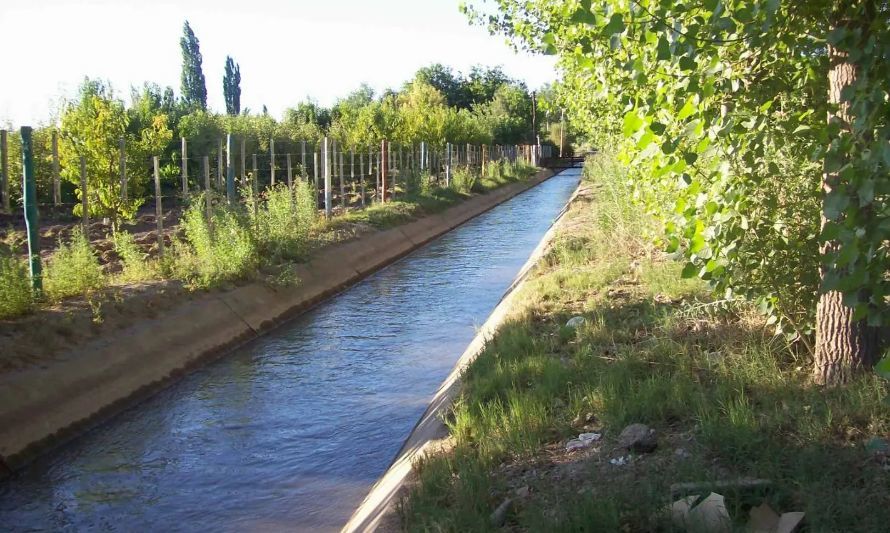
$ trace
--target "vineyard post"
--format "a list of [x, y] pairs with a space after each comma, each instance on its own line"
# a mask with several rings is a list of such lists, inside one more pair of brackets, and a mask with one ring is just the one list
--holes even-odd
[[217, 184], [217, 188], [221, 190], [226, 182], [226, 175], [224, 159], [224, 151], [227, 147], [227, 143], [224, 148], [224, 141], [221, 137], [218, 141], [217, 166], [217, 174], [216, 178]]
[[155, 191], [156, 202], [155, 203], [156, 229], [156, 234], [159, 258], [163, 260], [164, 254], [163, 221], [163, 214], [161, 188], [159, 164], [159, 156], [153, 156], [153, 167]]
[[422, 141], [420, 144], [420, 168], [421, 172], [426, 169], [425, 168], [426, 147], [426, 143]]
[[301, 175], [304, 178], [308, 180], [308, 175], [306, 155], [306, 142], [304, 139], [301, 143], [301, 166], [302, 170]]
[[344, 174], [344, 161], [342, 149], [339, 153], [339, 169], [338, 176], [339, 180], [340, 198], [340, 203], [342, 208], [346, 209], [347, 202], [345, 193]]
[[258, 180], [259, 176], [258, 171], [257, 154], [252, 154], [252, 166], [253, 170], [252, 175], [252, 189], [254, 197], [254, 205], [256, 205], [257, 200], [259, 193], [259, 187]]
[[122, 135], [119, 140], [119, 160], [120, 182], [120, 197], [123, 202], [126, 202], [128, 198], [128, 192], [127, 190], [128, 184], [126, 168], [126, 150], [125, 139]]
[[[26, 222], [29, 269], [32, 289], [38, 296], [42, 290], [41, 264], [39, 252], [40, 248], [39, 219], [36, 197], [36, 182], [34, 174], [32, 147], [32, 129], [26, 126], [21, 128], [23, 181], [22, 185], [24, 213]], [[8, 167], [6, 157], [6, 132], [2, 131], [2, 139], [3, 152], [4, 202], [8, 204]]]
[[182, 155], [181, 169], [182, 193], [183, 197], [187, 196], [188, 192], [188, 177], [187, 154], [187, 141], [185, 137], [181, 137], [181, 157]]
[[291, 153], [287, 153], [286, 156], [287, 176], [287, 180], [288, 188], [291, 189], [293, 188], [292, 165]]
[[242, 187], [247, 185], [246, 164], [246, 139], [242, 137], [240, 145], [240, 174]]
[[271, 186], [274, 187], [276, 182], [275, 165], [275, 143], [274, 138], [270, 140], [270, 166]]
[[[234, 139], [232, 134], [227, 134], [227, 146], [226, 155], [227, 159], [226, 174], [226, 190], [227, 200], [229, 204], [233, 204], [236, 199], [235, 172], [233, 156], [234, 148]], [[242, 173], [243, 172], [244, 162], [244, 144], [242, 139], [241, 152]]]
[[314, 150], [313, 153], [313, 178], [316, 190], [320, 189], [318, 162], [319, 164], [318, 151]]
[[209, 156], [204, 155], [202, 162], [204, 177], [205, 201], [205, 207], [208, 227], [212, 227], [212, 200], [210, 168], [210, 163]]
[[446, 187], [449, 187], [451, 182], [452, 162], [452, 147], [451, 143], [446, 143], [445, 166], [445, 183]]
[[2, 208], [5, 213], [11, 213], [9, 194], [8, 155], [7, 132], [6, 130], [0, 130], [0, 183], [0, 195], [2, 195]]
[[88, 190], [88, 185], [86, 167], [86, 158], [81, 155], [80, 160], [81, 195], [82, 205], [81, 203], [82, 211], [82, 223], [84, 234], [89, 241], [89, 213]]
[[330, 219], [332, 215], [332, 193], [331, 170], [331, 160], [329, 152], [329, 138], [324, 136], [322, 148], [322, 155], [324, 168], [323, 172], [324, 176], [324, 199], [325, 215], [326, 219]]
[[379, 165], [381, 170], [380, 174], [381, 174], [380, 186], [382, 191], [381, 200], [384, 204], [387, 200], [387, 185], [386, 180], [390, 153], [388, 150], [388, 144], [386, 140], [382, 140], [381, 143], [381, 154], [380, 158], [381, 164]]
[[259, 198], [258, 171], [257, 158], [257, 154], [253, 153], [252, 156], [252, 163], [253, 171], [251, 175], [251, 199], [255, 230], [258, 234], [259, 226], [258, 212]]
[[375, 183], [374, 196], [372, 199], [372, 203], [378, 201], [379, 199], [380, 174], [379, 173], [379, 155], [377, 159], [378, 159], [377, 173], [374, 173], [374, 157], [373, 148], [369, 148], [369, 177], [374, 175], [375, 179]]
[[353, 197], [354, 199], [356, 189], [355, 178], [355, 153], [353, 147], [350, 150], [350, 179], [352, 186]]
[[53, 182], [53, 201], [55, 206], [59, 207], [61, 203], [60, 165], [58, 145], [58, 131], [54, 129], [52, 132], [52, 160]]
[[[332, 140], [329, 145], [330, 153], [328, 156], [331, 160], [330, 164], [331, 166], [331, 172], [332, 188], [333, 186], [333, 181], [337, 174], [337, 148], [338, 148], [336, 140]], [[333, 189], [332, 191], [332, 199], [333, 197]]]
[[361, 196], [360, 200], [360, 204], [363, 209], [365, 206], [365, 182], [363, 173], [364, 167], [364, 163], [363, 152], [358, 153], [360, 157], [359, 166], [359, 175]]

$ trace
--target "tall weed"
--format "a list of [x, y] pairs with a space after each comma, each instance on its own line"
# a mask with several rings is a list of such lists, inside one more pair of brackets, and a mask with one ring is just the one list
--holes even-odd
[[451, 184], [451, 187], [458, 192], [464, 194], [471, 194], [478, 179], [478, 177], [472, 170], [465, 168], [456, 168], [453, 173]]
[[148, 256], [135, 241], [134, 237], [130, 233], [120, 230], [114, 235], [114, 248], [122, 263], [122, 270], [118, 277], [121, 281], [128, 282], [133, 282], [144, 281], [156, 278], [158, 274], [155, 264], [149, 260]]
[[52, 301], [58, 301], [67, 297], [79, 295], [88, 295], [93, 291], [102, 287], [106, 281], [98, 259], [81, 228], [77, 227], [73, 230], [71, 238], [68, 243], [59, 242], [59, 246], [48, 262], [44, 275], [44, 287], [47, 298]]
[[258, 245], [261, 256], [267, 260], [280, 261], [303, 259], [307, 253], [309, 234], [316, 221], [315, 195], [314, 187], [303, 181], [294, 184], [293, 190], [282, 184], [268, 190], [265, 195], [265, 203], [252, 212]]
[[207, 222], [203, 199], [198, 198], [185, 212], [182, 221], [185, 238], [190, 249], [180, 250], [176, 253], [178, 264], [176, 268], [180, 276], [200, 287], [209, 287], [219, 283], [244, 277], [258, 265], [258, 249], [250, 227], [250, 220], [241, 209], [223, 204], [215, 205], [212, 210], [212, 226]]
[[24, 314], [31, 310], [34, 302], [27, 267], [25, 262], [11, 253], [0, 248], [0, 319], [10, 318]]

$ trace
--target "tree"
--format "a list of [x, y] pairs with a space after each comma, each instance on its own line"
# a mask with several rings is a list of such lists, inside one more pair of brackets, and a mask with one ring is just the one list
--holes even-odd
[[189, 112], [197, 110], [207, 110], [207, 98], [206, 83], [202, 68], [202, 58], [198, 40], [191, 28], [188, 21], [185, 21], [183, 28], [183, 35], [180, 41], [182, 52], [181, 91], [181, 97], [184, 105]]
[[[110, 218], [115, 232], [120, 219], [131, 219], [143, 200], [130, 197], [126, 200], [120, 199], [119, 166], [119, 140], [126, 135], [128, 118], [122, 101], [114, 98], [112, 90], [101, 81], [86, 79], [81, 86], [77, 99], [68, 102], [61, 117], [61, 130], [60, 157], [62, 169], [62, 177], [76, 186], [78, 199], [87, 193], [90, 215]], [[80, 161], [82, 157], [86, 161], [87, 191], [81, 189]], [[81, 215], [82, 205], [78, 204], [74, 209], [75, 215]]]
[[[772, 0], [721, 2], [714, 0], [609, 0], [605, 1], [497, 0], [501, 12], [491, 17], [469, 8], [471, 17], [511, 36], [517, 45], [559, 56], [565, 84], [573, 87], [574, 100], [566, 103], [570, 114], [619, 122], [625, 139], [622, 145], [641, 199], [663, 221], [665, 247], [686, 257], [685, 275], [706, 278], [721, 295], [755, 298], [780, 332], [809, 346], [814, 353], [814, 379], [821, 383], [841, 383], [858, 369], [870, 367], [880, 350], [874, 326], [888, 323], [890, 212], [888, 100], [890, 35], [887, 6], [874, 0], [820, 0], [803, 3], [785, 3]], [[815, 327], [815, 347], [809, 340]]]
[[241, 79], [240, 72], [240, 66], [234, 62], [230, 56], [226, 56], [225, 71], [223, 81], [223, 90], [227, 114], [234, 116], [240, 114], [240, 98], [241, 92], [240, 83]]
[[469, 91], [465, 80], [459, 73], [455, 74], [451, 68], [438, 63], [419, 69], [415, 75], [414, 81], [424, 83], [430, 85], [438, 90], [446, 99], [449, 106], [466, 109], [470, 109], [472, 102], [472, 97]]

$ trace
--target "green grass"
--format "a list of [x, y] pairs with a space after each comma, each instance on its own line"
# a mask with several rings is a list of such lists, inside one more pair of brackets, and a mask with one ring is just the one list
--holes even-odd
[[[863, 376], [844, 388], [822, 389], [809, 382], [808, 363], [773, 336], [761, 317], [742, 304], [713, 302], [700, 282], [681, 279], [678, 265], [650, 248], [644, 236], [651, 234], [651, 223], [631, 205], [621, 169], [605, 154], [588, 165], [586, 179], [595, 190], [577, 200], [555, 243], [521, 291], [521, 306], [465, 374], [462, 394], [447, 421], [455, 447], [449, 452], [424, 459], [416, 467], [419, 482], [401, 508], [403, 524], [408, 531], [482, 531], [493, 529], [488, 515], [518, 487], [529, 486], [531, 496], [516, 500], [505, 527], [529, 531], [639, 531], [672, 530], [664, 508], [670, 501], [669, 485], [676, 482], [725, 480], [745, 476], [772, 479], [773, 487], [761, 494], [723, 491], [738, 526], [746, 521], [748, 508], [766, 499], [778, 511], [805, 511], [809, 531], [879, 531], [890, 522], [890, 474], [862, 447], [868, 437], [890, 433], [890, 407], [881, 403], [889, 388], [874, 376]], [[627, 453], [617, 448], [616, 437], [627, 424], [643, 422], [659, 431], [659, 449], [618, 468], [607, 461]], [[582, 431], [574, 419], [589, 412], [595, 414], [594, 428], [605, 436], [595, 451], [565, 453], [564, 442]], [[574, 315], [584, 316], [587, 322], [575, 331], [564, 325]], [[691, 456], [682, 459], [674, 453], [681, 446]]]

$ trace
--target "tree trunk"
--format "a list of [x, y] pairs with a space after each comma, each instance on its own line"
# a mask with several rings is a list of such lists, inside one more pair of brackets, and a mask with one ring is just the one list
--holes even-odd
[[[853, 321], [853, 308], [844, 305], [842, 293], [838, 291], [827, 291], [820, 295], [816, 312], [816, 339], [814, 369], [814, 379], [818, 384], [834, 385], [846, 382], [858, 371], [872, 368], [877, 361], [881, 343], [881, 337], [879, 328], [869, 327], [864, 320]], [[838, 122], [843, 130], [849, 130], [852, 119], [849, 104], [843, 101], [841, 94], [842, 90], [856, 81], [858, 73], [856, 65], [850, 61], [847, 52], [829, 45], [829, 103], [838, 105], [837, 114], [828, 117], [829, 122]], [[838, 185], [840, 178], [838, 172], [825, 172], [823, 179], [823, 190], [827, 194]], [[821, 251], [823, 256], [838, 250], [841, 244], [835, 240], [822, 244]], [[842, 24], [850, 24], [839, 16], [835, 20]], [[827, 221], [823, 213], [822, 221], [823, 228]], [[824, 265], [821, 272], [824, 278], [825, 270]], [[864, 34], [862, 41], [868, 39]]]

